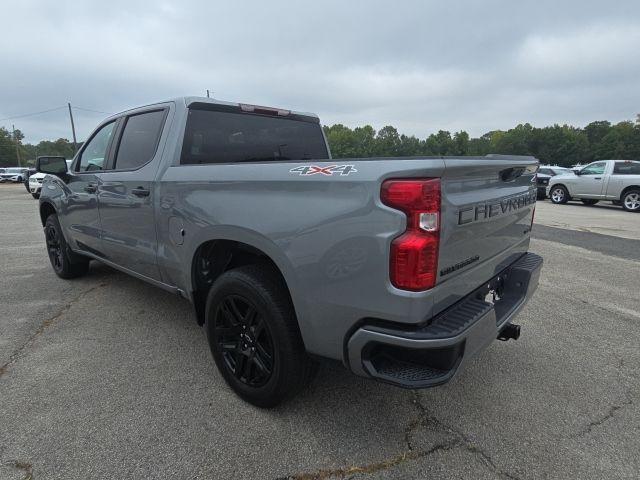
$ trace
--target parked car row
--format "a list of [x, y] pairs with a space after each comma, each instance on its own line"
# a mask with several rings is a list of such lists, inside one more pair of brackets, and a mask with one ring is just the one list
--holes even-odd
[[[35, 168], [17, 167], [2, 167], [0, 170], [0, 183], [10, 182], [17, 183], [23, 183], [27, 192], [32, 194], [33, 198], [39, 199], [43, 182], [46, 174], [38, 172]], [[60, 158], [64, 159], [64, 157], [48, 156], [46, 157], [38, 157], [38, 159], [43, 158]], [[71, 164], [72, 160], [65, 160], [68, 166]]]
[[[601, 160], [592, 163], [573, 173], [564, 173], [551, 176], [546, 180], [545, 194], [555, 204], [564, 204], [571, 200], [579, 200], [588, 205], [594, 205], [603, 200], [610, 201], [616, 205], [621, 205], [626, 211], [640, 212], [640, 161], [626, 160]], [[538, 192], [546, 179], [543, 177], [538, 180]]]
[[29, 168], [17, 167], [8, 167], [0, 169], [0, 182], [10, 182], [19, 183], [23, 182], [28, 175]]

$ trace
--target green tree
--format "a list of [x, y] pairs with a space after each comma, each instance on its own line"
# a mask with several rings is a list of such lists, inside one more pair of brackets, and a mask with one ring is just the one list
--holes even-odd
[[391, 126], [385, 126], [377, 133], [375, 141], [375, 156], [396, 156], [400, 155], [401, 147], [401, 141], [400, 136], [396, 128]]

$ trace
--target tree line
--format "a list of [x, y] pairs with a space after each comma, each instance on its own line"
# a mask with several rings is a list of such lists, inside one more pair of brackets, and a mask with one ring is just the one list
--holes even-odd
[[[352, 128], [339, 124], [323, 127], [334, 158], [349, 158], [389, 156], [394, 157], [411, 156], [470, 155], [479, 156], [490, 154], [534, 155], [543, 163], [564, 166], [587, 163], [600, 159], [640, 159], [640, 114], [635, 122], [625, 121], [613, 124], [608, 121], [595, 121], [582, 128], [565, 125], [555, 125], [538, 128], [526, 123], [505, 131], [495, 130], [473, 139], [466, 131], [452, 132], [441, 130], [423, 139], [402, 134], [393, 126], [386, 126], [377, 131], [370, 125]], [[71, 159], [75, 153], [73, 143], [63, 137], [53, 141], [43, 140], [36, 144], [22, 143], [24, 136], [20, 129], [13, 133], [0, 126], [0, 166], [17, 166], [19, 153], [22, 166], [33, 165], [38, 155], [60, 155]]]
[[600, 159], [640, 159], [640, 114], [635, 122], [624, 121], [614, 125], [608, 121], [595, 121], [582, 128], [573, 127], [568, 125], [556, 125], [538, 128], [526, 123], [505, 131], [499, 130], [489, 132], [477, 138], [471, 138], [466, 131], [452, 132], [441, 130], [430, 135], [425, 139], [400, 134], [394, 126], [386, 126], [377, 131], [369, 125], [352, 129], [341, 124], [325, 126], [324, 130], [334, 158], [347, 158], [389, 156], [417, 156], [468, 155], [479, 156], [490, 154], [532, 155], [539, 159], [542, 163], [563, 166], [588, 163]]
[[63, 137], [56, 140], [43, 140], [36, 144], [26, 143], [21, 143], [25, 136], [19, 129], [14, 132], [9, 132], [5, 127], [0, 127], [0, 167], [14, 166], [18, 166], [18, 154], [21, 166], [33, 166], [37, 156], [51, 155], [54, 156], [63, 156], [69, 159], [74, 156], [75, 152], [73, 143]]

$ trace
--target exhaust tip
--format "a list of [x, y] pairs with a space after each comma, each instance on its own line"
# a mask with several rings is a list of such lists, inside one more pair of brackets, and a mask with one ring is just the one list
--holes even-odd
[[499, 332], [498, 339], [502, 341], [507, 341], [511, 339], [516, 340], [520, 337], [520, 325], [511, 323], [509, 323]]

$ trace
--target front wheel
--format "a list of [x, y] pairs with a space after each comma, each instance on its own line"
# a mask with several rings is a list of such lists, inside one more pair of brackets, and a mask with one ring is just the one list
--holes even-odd
[[50, 261], [55, 273], [61, 278], [66, 279], [75, 278], [85, 274], [88, 270], [90, 261], [88, 258], [79, 256], [73, 253], [70, 249], [64, 237], [56, 214], [50, 214], [46, 221], [44, 229], [47, 249]]
[[622, 206], [625, 210], [635, 212], [640, 212], [640, 189], [634, 189], [628, 191], [623, 194], [622, 199]]
[[553, 186], [550, 192], [550, 198], [553, 204], [565, 204], [569, 201], [569, 196], [568, 192], [564, 186]]
[[293, 396], [310, 382], [316, 370], [315, 362], [307, 355], [298, 326], [296, 316], [284, 283], [277, 273], [267, 265], [249, 265], [227, 271], [216, 280], [207, 297], [205, 328], [211, 351], [217, 366], [228, 385], [244, 400], [259, 407], [270, 408]]
[[581, 199], [582, 203], [585, 205], [591, 206], [596, 204], [600, 201], [599, 200], [591, 199]]

